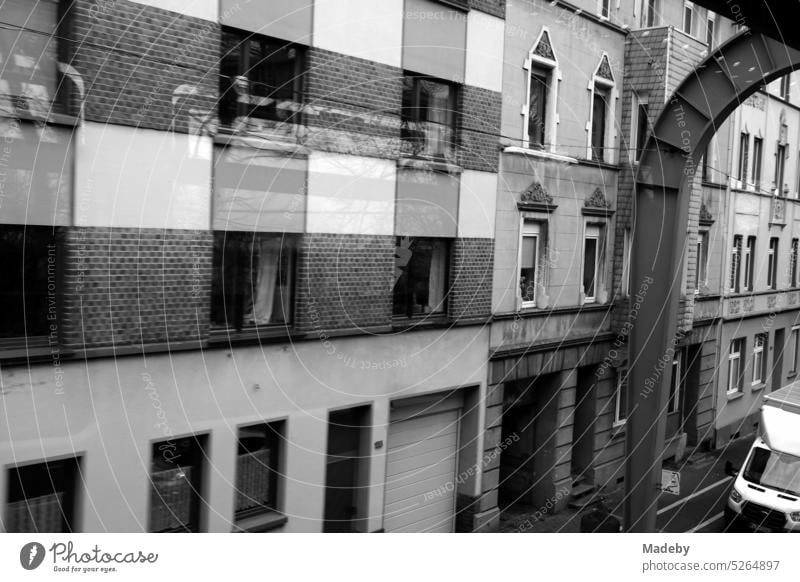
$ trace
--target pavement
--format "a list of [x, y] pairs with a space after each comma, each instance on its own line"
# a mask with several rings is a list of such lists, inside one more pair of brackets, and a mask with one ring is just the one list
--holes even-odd
[[[657, 532], [673, 533], [696, 532], [723, 532], [723, 512], [732, 479], [724, 474], [725, 463], [730, 460], [737, 469], [742, 465], [754, 438], [750, 437], [733, 441], [721, 449], [709, 452], [688, 451], [688, 456], [679, 462], [667, 461], [662, 468], [680, 472], [680, 495], [662, 492], [658, 500]], [[583, 514], [582, 510], [569, 508], [555, 514], [542, 514], [535, 508], [517, 505], [501, 511], [499, 532], [536, 533], [580, 533], [580, 521]], [[606, 499], [605, 504], [612, 514], [622, 522], [625, 489], [624, 483], [616, 488], [597, 491], [592, 496], [604, 495]]]

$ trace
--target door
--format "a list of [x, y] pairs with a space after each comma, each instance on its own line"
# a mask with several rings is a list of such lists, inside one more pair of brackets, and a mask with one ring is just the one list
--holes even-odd
[[774, 348], [773, 359], [771, 390], [773, 391], [778, 389], [782, 386], [783, 368], [783, 359], [785, 336], [785, 328], [775, 330]]
[[457, 487], [456, 478], [459, 442], [460, 400], [454, 399], [448, 403], [422, 407], [402, 408], [392, 411], [388, 433], [387, 459], [384, 498], [384, 532], [452, 532], [454, 527], [456, 492]]
[[356, 525], [362, 513], [358, 510], [363, 504], [360, 492], [364, 490], [368, 454], [365, 450], [365, 440], [363, 436], [368, 423], [369, 407], [360, 407], [337, 411], [329, 413], [326, 473], [325, 506], [323, 532], [352, 532], [357, 531]]

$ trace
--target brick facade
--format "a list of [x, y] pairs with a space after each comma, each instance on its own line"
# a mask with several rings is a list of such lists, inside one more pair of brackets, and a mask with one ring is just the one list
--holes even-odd
[[[70, 13], [73, 42], [71, 63], [81, 75], [85, 83], [84, 113], [86, 120], [162, 130], [188, 131], [190, 116], [199, 117], [215, 111], [218, 91], [218, 69], [220, 46], [220, 28], [218, 24], [125, 0], [103, 3], [99, 10], [96, 2], [77, 0]], [[179, 99], [173, 105], [173, 92], [181, 85], [190, 86], [197, 96]]]
[[212, 241], [212, 234], [206, 231], [121, 228], [75, 228], [64, 230], [61, 245], [63, 303], [61, 340], [65, 346], [74, 348], [133, 345], [205, 339], [208, 331]]
[[303, 239], [298, 262], [296, 282], [296, 309], [295, 328], [299, 331], [315, 332], [327, 330], [387, 325], [391, 324], [395, 242], [393, 236], [344, 235], [334, 234], [306, 234]]
[[470, 9], [481, 11], [500, 18], [505, 18], [505, 12], [506, 0], [470, 0], [469, 5]]
[[500, 93], [465, 85], [459, 96], [460, 123], [458, 156], [459, 164], [464, 168], [481, 171], [497, 172], [499, 163], [499, 139], [501, 132], [501, 116], [502, 98]]
[[306, 94], [308, 134], [305, 144], [315, 149], [392, 159], [398, 157], [400, 150], [400, 111], [402, 99], [402, 70], [372, 61], [331, 52], [317, 48], [310, 48], [307, 54]]
[[451, 272], [450, 291], [448, 299], [448, 308], [451, 319], [486, 317], [491, 314], [491, 303], [494, 243], [493, 239], [473, 238], [458, 238], [453, 241], [451, 251]]

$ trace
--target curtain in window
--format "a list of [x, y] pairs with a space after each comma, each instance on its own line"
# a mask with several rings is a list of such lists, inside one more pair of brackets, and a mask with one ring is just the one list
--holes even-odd
[[446, 271], [446, 246], [442, 240], [437, 240], [433, 242], [431, 256], [429, 276], [428, 312], [437, 312], [443, 310], [443, 305]]
[[528, 127], [529, 141], [531, 146], [536, 146], [540, 147], [544, 145], [545, 135], [546, 98], [547, 90], [547, 79], [545, 74], [537, 72], [531, 75], [530, 84], [530, 97]]
[[282, 239], [278, 238], [269, 238], [257, 242], [254, 249], [258, 256], [253, 258], [257, 265], [254, 274], [252, 300], [245, 319], [247, 324], [263, 325], [271, 322], [273, 309], [281, 246]]
[[427, 137], [426, 144], [426, 154], [433, 155], [443, 155], [446, 151], [446, 145], [449, 141], [449, 121], [452, 115], [450, 99], [450, 87], [444, 84], [422, 79], [420, 83], [420, 98], [425, 124]]

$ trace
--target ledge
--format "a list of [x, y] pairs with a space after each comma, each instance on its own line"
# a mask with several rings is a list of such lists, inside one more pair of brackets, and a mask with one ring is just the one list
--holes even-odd
[[727, 184], [723, 183], [713, 182], [701, 180], [701, 187], [705, 187], [714, 189], [725, 190], [727, 189]]
[[7, 119], [13, 119], [37, 122], [43, 122], [49, 125], [58, 125], [70, 127], [78, 127], [80, 120], [78, 117], [61, 113], [53, 112], [49, 113], [46, 119], [26, 112], [17, 112], [13, 115], [5, 112], [0, 112], [0, 117]]
[[736, 391], [738, 392], [726, 392], [726, 397], [729, 402], [737, 400], [744, 397], [744, 393], [742, 392]]
[[452, 163], [423, 158], [414, 158], [402, 157], [397, 160], [397, 166], [401, 168], [406, 168], [438, 172], [457, 175], [463, 173], [463, 168]]
[[542, 150], [538, 150], [514, 146], [507, 146], [501, 151], [504, 153], [521, 155], [545, 159], [572, 164], [578, 164], [578, 160], [579, 159], [563, 155], [553, 153]]
[[615, 214], [615, 210], [609, 208], [589, 207], [583, 207], [581, 210], [583, 215], [588, 216], [592, 216], [609, 218]]
[[506, 348], [500, 347], [494, 348], [490, 346], [489, 353], [489, 360], [494, 361], [510, 357], [514, 357], [525, 356], [537, 353], [556, 349], [560, 349], [587, 344], [595, 344], [613, 340], [618, 334], [612, 331], [592, 335], [569, 339], [556, 340], [538, 344], [534, 343], [520, 347], [519, 346]]
[[268, 531], [283, 526], [288, 522], [288, 518], [284, 515], [275, 511], [267, 511], [267, 512], [241, 519], [236, 521], [232, 529], [232, 533], [259, 533]]
[[563, 307], [553, 307], [543, 308], [529, 307], [512, 312], [496, 314], [491, 317], [492, 321], [501, 321], [505, 320], [548, 315], [560, 315], [584, 312], [602, 311], [611, 310], [614, 306], [613, 302], [605, 303], [591, 303], [587, 304]]
[[309, 155], [310, 149], [304, 146], [292, 142], [273, 139], [265, 135], [261, 135], [257, 133], [241, 133], [223, 130], [222, 129], [214, 136], [213, 142], [217, 145], [245, 147], [267, 151], [289, 154], [295, 157], [304, 158]]
[[531, 202], [517, 202], [517, 208], [521, 211], [536, 212], [553, 213], [557, 209], [558, 205], [554, 204], [541, 203]]

